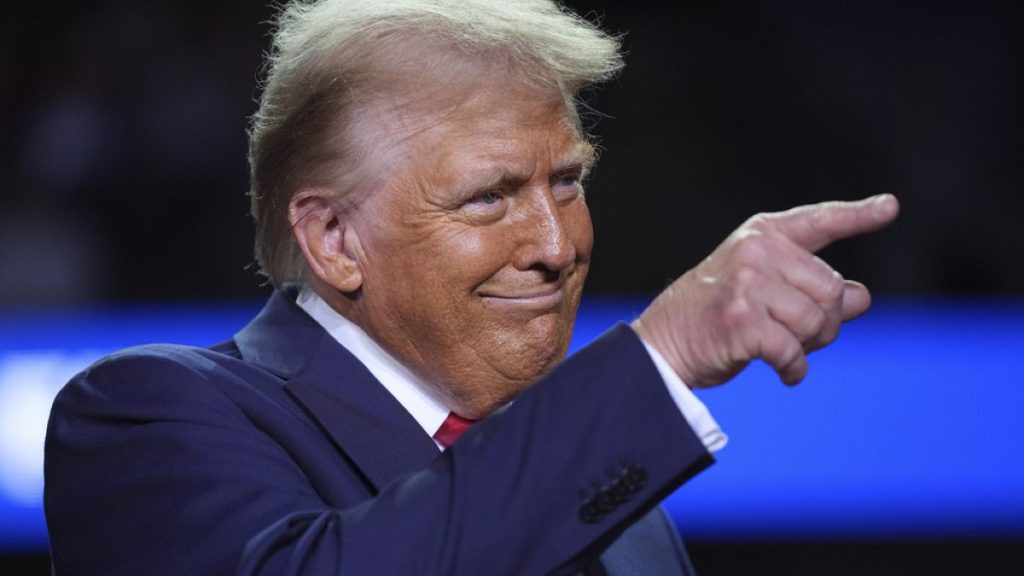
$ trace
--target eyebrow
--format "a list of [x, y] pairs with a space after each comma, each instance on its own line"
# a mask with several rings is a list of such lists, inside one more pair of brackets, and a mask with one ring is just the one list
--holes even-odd
[[589, 173], [596, 162], [597, 156], [597, 151], [596, 146], [584, 140], [580, 140], [574, 147], [573, 151], [554, 165], [555, 167], [554, 172], [559, 173], [565, 172], [578, 166], [581, 168], [580, 180], [584, 179]]
[[588, 171], [595, 165], [597, 158], [597, 149], [595, 145], [585, 140], [579, 140], [575, 146], [572, 155], [575, 159], [575, 162], [569, 162], [570, 165], [578, 163], [583, 166], [584, 170]]
[[[529, 179], [526, 175], [516, 170], [513, 164], [500, 161], [492, 163], [484, 160], [482, 169], [466, 181], [463, 186], [459, 186], [460, 195], [469, 195], [488, 188], [498, 187], [504, 184], [522, 182]], [[580, 178], [584, 179], [593, 166], [596, 159], [596, 147], [588, 142], [581, 140], [574, 144], [570, 150], [556, 159], [552, 164], [551, 174], [563, 174], [573, 170], [578, 167], [581, 172]]]

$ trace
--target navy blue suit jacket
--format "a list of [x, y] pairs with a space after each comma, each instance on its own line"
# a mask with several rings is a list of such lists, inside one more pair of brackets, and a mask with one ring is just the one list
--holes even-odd
[[50, 420], [46, 446], [45, 504], [55, 574], [532, 574], [601, 572], [598, 555], [610, 574], [685, 573], [686, 558], [656, 505], [671, 491], [711, 462], [711, 458], [678, 412], [638, 338], [625, 326], [617, 327], [520, 396], [514, 404], [473, 427], [457, 444], [442, 454], [414, 420], [356, 359], [293, 303], [293, 297], [278, 292], [255, 319], [229, 342], [207, 349], [162, 344], [135, 348], [107, 357], [74, 378], [57, 397]]

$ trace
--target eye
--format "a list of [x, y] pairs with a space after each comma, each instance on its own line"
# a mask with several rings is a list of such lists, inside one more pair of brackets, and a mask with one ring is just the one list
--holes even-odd
[[556, 199], [563, 201], [568, 201], [576, 198], [582, 194], [581, 176], [579, 172], [574, 171], [559, 173], [553, 180], [552, 185], [552, 189]]
[[557, 185], [562, 186], [574, 186], [580, 183], [579, 176], [574, 174], [564, 174], [557, 179]]
[[492, 205], [497, 203], [503, 199], [503, 196], [501, 192], [496, 190], [490, 190], [478, 195], [471, 199], [471, 202], [487, 205]]
[[489, 223], [499, 220], [505, 213], [508, 207], [507, 196], [501, 189], [493, 189], [477, 193], [463, 203], [461, 210], [465, 215], [477, 223]]

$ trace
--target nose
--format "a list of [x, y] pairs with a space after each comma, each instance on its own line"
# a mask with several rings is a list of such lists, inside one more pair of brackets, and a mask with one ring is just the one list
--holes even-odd
[[518, 270], [527, 270], [539, 267], [552, 271], [559, 272], [571, 266], [576, 260], [576, 248], [566, 219], [549, 188], [538, 189], [531, 195], [523, 221], [519, 228], [519, 246], [513, 264]]

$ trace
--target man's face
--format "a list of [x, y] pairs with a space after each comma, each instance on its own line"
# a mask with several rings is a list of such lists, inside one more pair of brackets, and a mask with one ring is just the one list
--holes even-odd
[[357, 321], [381, 344], [434, 386], [451, 408], [466, 417], [481, 417], [504, 404], [555, 366], [566, 353], [592, 249], [592, 226], [580, 181], [592, 161], [593, 149], [580, 140], [558, 92], [544, 93], [512, 82], [491, 81], [478, 84], [469, 97], [436, 114], [384, 113], [387, 134], [400, 134], [388, 156], [393, 160], [382, 167], [383, 183], [359, 208], [351, 222], [360, 237], [363, 283], [356, 301]]

